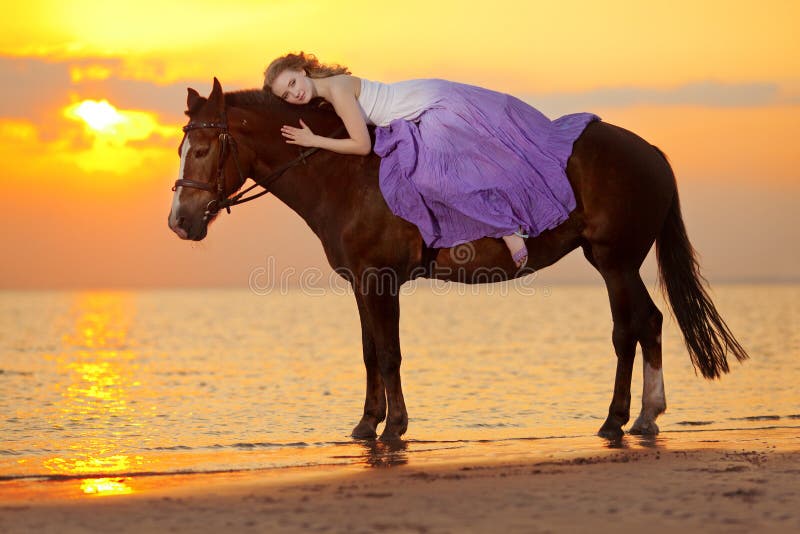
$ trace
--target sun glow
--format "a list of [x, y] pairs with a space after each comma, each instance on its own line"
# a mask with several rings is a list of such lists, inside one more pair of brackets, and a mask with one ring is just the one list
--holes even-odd
[[97, 101], [87, 99], [72, 104], [63, 110], [63, 114], [66, 118], [83, 124], [91, 144], [88, 148], [70, 154], [70, 161], [78, 165], [82, 170], [90, 172], [105, 171], [124, 173], [141, 166], [145, 161], [164, 157], [167, 153], [171, 156], [182, 132], [178, 125], [162, 125], [155, 113], [138, 110], [118, 109], [106, 100]]
[[99, 101], [85, 100], [84, 101], [74, 105], [67, 109], [67, 116], [72, 115], [82, 120], [92, 129], [99, 132], [108, 132], [112, 130], [115, 125], [125, 122], [126, 118], [113, 106], [106, 100]]

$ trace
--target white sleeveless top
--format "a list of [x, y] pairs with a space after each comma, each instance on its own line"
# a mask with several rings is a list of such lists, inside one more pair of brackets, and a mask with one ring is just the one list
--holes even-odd
[[424, 79], [408, 80], [389, 84], [367, 80], [361, 77], [358, 102], [367, 123], [379, 126], [387, 126], [395, 119], [413, 120], [437, 103], [442, 93], [441, 88], [443, 80], [431, 79]]

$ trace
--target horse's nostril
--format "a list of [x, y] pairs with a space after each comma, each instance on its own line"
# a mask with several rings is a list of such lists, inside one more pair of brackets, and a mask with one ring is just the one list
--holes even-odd
[[177, 220], [177, 226], [182, 228], [184, 227], [185, 219], [183, 216], [179, 216]]

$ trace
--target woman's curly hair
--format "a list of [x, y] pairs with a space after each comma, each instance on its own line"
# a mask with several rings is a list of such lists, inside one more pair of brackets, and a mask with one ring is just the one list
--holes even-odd
[[264, 90], [271, 91], [271, 87], [278, 75], [287, 69], [291, 69], [296, 70], [303, 69], [310, 78], [322, 78], [329, 77], [341, 74], [350, 74], [349, 68], [336, 64], [321, 64], [314, 54], [306, 54], [302, 51], [297, 54], [290, 53], [280, 57], [272, 61], [264, 72], [265, 77], [263, 86]]

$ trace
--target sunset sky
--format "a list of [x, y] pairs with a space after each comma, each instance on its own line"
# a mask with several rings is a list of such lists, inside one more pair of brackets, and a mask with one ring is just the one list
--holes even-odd
[[[640, 2], [453, 2], [407, 1], [402, 3], [309, 1], [140, 2], [35, 1], [16, 4], [14, 15], [0, 20], [0, 155], [3, 191], [0, 287], [13, 289], [202, 286], [247, 287], [249, 273], [274, 259], [278, 268], [327, 267], [320, 243], [299, 217], [270, 196], [221, 216], [200, 245], [180, 241], [167, 227], [172, 185], [177, 176], [187, 85], [207, 94], [216, 75], [226, 90], [260, 87], [265, 64], [287, 51], [311, 51], [325, 61], [347, 64], [355, 75], [383, 81], [439, 76], [517, 95], [553, 118], [568, 112], [589, 111], [639, 134], [668, 153], [678, 178], [686, 224], [711, 282], [799, 280], [800, 120], [800, 5], [797, 1], [652, 3]], [[550, 282], [599, 280], [577, 253], [542, 274]], [[653, 273], [650, 260], [644, 274]]]

